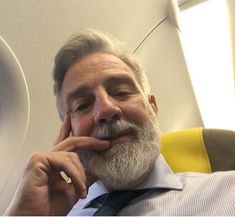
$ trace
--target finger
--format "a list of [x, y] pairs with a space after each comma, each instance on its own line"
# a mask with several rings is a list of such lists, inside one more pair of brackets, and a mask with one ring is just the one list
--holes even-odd
[[66, 152], [60, 152], [60, 154], [65, 156], [65, 157], [69, 156], [69, 157], [73, 163], [77, 168], [78, 171], [80, 171], [82, 179], [83, 179], [84, 183], [86, 182], [86, 177], [85, 170], [77, 154], [75, 153], [70, 153], [70, 154]]
[[87, 171], [85, 171], [86, 177], [86, 182], [87, 190], [96, 180], [96, 178]]
[[87, 193], [86, 182], [85, 184], [86, 180], [84, 169], [82, 168], [80, 163], [78, 163], [78, 157], [77, 157], [76, 153], [55, 152], [54, 153], [48, 154], [47, 159], [48, 163], [47, 164], [47, 168], [46, 173], [47, 171], [48, 175], [60, 172], [60, 171], [64, 171], [65, 174], [71, 179], [71, 183], [72, 183], [77, 194], [82, 198], [86, 197]]
[[70, 116], [68, 115], [66, 115], [61, 127], [60, 130], [59, 134], [56, 139], [53, 145], [55, 146], [56, 145], [68, 137], [69, 137], [71, 130], [71, 123]]
[[100, 140], [93, 137], [69, 137], [58, 144], [52, 148], [52, 151], [62, 151], [75, 152], [81, 150], [91, 150], [102, 151], [107, 150], [110, 146], [110, 142], [106, 140]]
[[[77, 167], [73, 164], [69, 164], [65, 166], [64, 165], [63, 170], [60, 174], [63, 174], [62, 178], [64, 179], [65, 183], [70, 184], [72, 184], [77, 195], [79, 195], [80, 198], [84, 198], [88, 195], [87, 194], [86, 182], [84, 182], [84, 179], [82, 175], [81, 171], [77, 170]], [[76, 174], [74, 173], [76, 170]], [[69, 166], [69, 168], [66, 167]], [[66, 180], [65, 178], [66, 176]]]
[[[82, 176], [83, 180], [86, 185], [87, 189], [95, 182], [96, 178], [87, 171], [84, 168], [78, 156], [78, 155], [73, 156], [75, 157], [71, 157], [71, 161], [72, 160], [74, 164], [80, 172]], [[65, 181], [65, 182], [70, 183], [71, 183], [71, 178], [64, 173], [64, 172], [63, 170], [61, 175], [65, 177], [63, 177]], [[84, 197], [84, 195], [80, 195], [80, 196]], [[61, 152], [62, 154], [65, 152]], [[66, 151], [65, 153], [67, 154]]]

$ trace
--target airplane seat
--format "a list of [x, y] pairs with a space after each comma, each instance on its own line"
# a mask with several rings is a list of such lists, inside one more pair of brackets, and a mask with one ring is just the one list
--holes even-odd
[[189, 171], [194, 172], [211, 173], [217, 171], [235, 170], [235, 132], [230, 130], [218, 129], [201, 128], [195, 128], [172, 132], [165, 133], [161, 136], [160, 140], [161, 146], [161, 152], [170, 166], [174, 172], [185, 172]]

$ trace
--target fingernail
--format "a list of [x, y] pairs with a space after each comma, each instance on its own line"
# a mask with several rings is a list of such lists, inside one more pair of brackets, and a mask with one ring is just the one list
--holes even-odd
[[84, 199], [87, 197], [87, 191], [85, 191], [87, 190], [83, 191], [81, 196], [83, 200]]

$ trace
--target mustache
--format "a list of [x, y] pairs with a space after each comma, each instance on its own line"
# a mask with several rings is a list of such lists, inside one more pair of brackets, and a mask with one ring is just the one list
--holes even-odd
[[134, 136], [137, 136], [139, 131], [139, 127], [132, 123], [125, 121], [121, 120], [118, 120], [110, 122], [100, 125], [92, 134], [92, 137], [94, 137], [98, 139], [105, 139], [114, 138], [122, 134], [130, 134]]

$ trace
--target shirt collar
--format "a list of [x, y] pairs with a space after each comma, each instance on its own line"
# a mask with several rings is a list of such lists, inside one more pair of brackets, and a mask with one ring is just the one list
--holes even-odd
[[[179, 178], [172, 171], [166, 162], [163, 156], [160, 154], [156, 160], [153, 168], [146, 180], [134, 189], [144, 189], [161, 188], [170, 189], [181, 190], [183, 189], [183, 185]], [[76, 205], [75, 204], [74, 209], [81, 209], [85, 207], [87, 203], [99, 196], [108, 192], [108, 191], [100, 181], [96, 181], [89, 189], [88, 196], [84, 199], [80, 199]]]
[[173, 172], [166, 162], [163, 156], [160, 154], [156, 161], [152, 170], [146, 180], [135, 188], [136, 189], [162, 188], [169, 189], [182, 190], [183, 186], [183, 185], [180, 180]]

